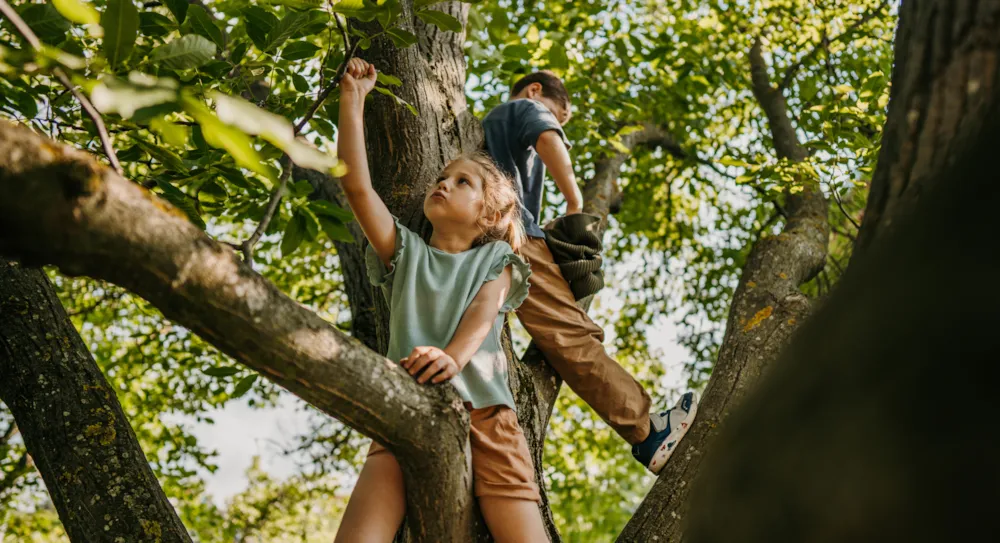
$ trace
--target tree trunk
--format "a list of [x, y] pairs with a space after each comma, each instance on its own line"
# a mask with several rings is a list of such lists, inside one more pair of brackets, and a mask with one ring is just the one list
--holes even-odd
[[930, 0], [917, 2], [902, 2], [895, 46], [895, 62], [888, 116], [884, 132], [882, 149], [872, 181], [867, 205], [855, 249], [855, 256], [864, 253], [877, 235], [890, 231], [901, 210], [915, 207], [914, 203], [927, 189], [932, 173], [945, 166], [953, 164], [958, 151], [981, 137], [983, 113], [996, 101], [998, 65], [1000, 49], [1000, 2], [993, 0]]
[[40, 269], [26, 269], [0, 257], [0, 397], [14, 415], [29, 454], [41, 474], [67, 534], [73, 542], [152, 541], [161, 542], [191, 542], [190, 537], [158, 483], [114, 393], [66, 315], [50, 282]]
[[[773, 360], [810, 309], [809, 299], [797, 288], [821, 271], [825, 261], [829, 234], [826, 199], [815, 181], [809, 181], [802, 192], [786, 195], [786, 224], [781, 234], [762, 238], [753, 245], [735, 292], [720, 353], [699, 406], [699, 413], [688, 433], [661, 472], [656, 482], [620, 536], [619, 541], [673, 541], [682, 539], [691, 485], [700, 472], [704, 453], [714, 447], [719, 428], [725, 423], [730, 413], [756, 384], [769, 362]], [[808, 156], [799, 143], [782, 93], [771, 84], [758, 40], [750, 52], [753, 91], [767, 117], [778, 157], [798, 163]]]
[[822, 309], [804, 325], [761, 384], [722, 433], [706, 462], [694, 496], [687, 539], [690, 543], [801, 541], [821, 543], [902, 541], [924, 543], [969, 539], [961, 534], [992, 534], [996, 503], [1000, 503], [1000, 435], [996, 389], [1000, 368], [996, 363], [996, 325], [1000, 294], [993, 286], [1000, 272], [1000, 244], [995, 232], [995, 215], [1000, 203], [1000, 176], [996, 167], [996, 142], [1000, 140], [1000, 108], [993, 104], [979, 122], [979, 141], [940, 161], [936, 172], [924, 178], [926, 189], [905, 213], [897, 209], [891, 230], [874, 234], [869, 250], [854, 260]]

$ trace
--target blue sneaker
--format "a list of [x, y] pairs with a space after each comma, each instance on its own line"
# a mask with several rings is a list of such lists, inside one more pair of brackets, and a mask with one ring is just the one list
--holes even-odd
[[633, 446], [632, 451], [633, 457], [644, 465], [655, 474], [661, 470], [679, 442], [684, 436], [690, 427], [696, 415], [697, 409], [697, 403], [693, 391], [684, 394], [674, 407], [659, 414], [650, 414], [650, 434], [643, 442]]

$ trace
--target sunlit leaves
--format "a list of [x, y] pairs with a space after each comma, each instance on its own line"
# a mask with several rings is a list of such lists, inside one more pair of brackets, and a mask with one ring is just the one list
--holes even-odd
[[82, 0], [52, 0], [53, 6], [68, 20], [81, 24], [98, 24], [100, 21], [100, 14], [86, 2]]
[[139, 12], [132, 0], [109, 0], [106, 8], [100, 19], [101, 25], [104, 29], [103, 46], [103, 51], [109, 63], [113, 66], [120, 64], [128, 58], [132, 51], [137, 37], [139, 25]]
[[286, 153], [293, 162], [303, 167], [320, 171], [329, 172], [339, 165], [337, 159], [297, 140], [292, 125], [286, 118], [263, 110], [245, 101], [220, 93], [212, 93], [211, 97], [216, 101], [216, 111], [222, 121], [238, 128], [248, 134], [260, 136]]

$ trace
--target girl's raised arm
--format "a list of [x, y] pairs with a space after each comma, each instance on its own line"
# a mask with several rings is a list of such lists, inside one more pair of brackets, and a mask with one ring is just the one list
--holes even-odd
[[348, 172], [340, 179], [349, 204], [370, 244], [382, 262], [388, 267], [395, 251], [396, 229], [395, 222], [387, 207], [372, 187], [364, 138], [363, 116], [365, 97], [375, 87], [376, 73], [374, 66], [363, 60], [355, 58], [350, 60], [340, 84], [341, 89], [338, 134], [338, 156], [347, 164]]

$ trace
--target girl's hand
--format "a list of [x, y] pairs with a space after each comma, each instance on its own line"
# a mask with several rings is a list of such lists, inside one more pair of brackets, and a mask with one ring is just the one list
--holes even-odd
[[358, 58], [352, 58], [348, 63], [346, 70], [340, 82], [341, 92], [341, 99], [348, 98], [355, 98], [361, 100], [373, 89], [376, 83], [376, 71], [374, 65]]
[[444, 351], [436, 347], [415, 347], [410, 355], [400, 360], [400, 364], [408, 371], [410, 375], [415, 376], [423, 370], [417, 378], [418, 383], [425, 384], [429, 379], [431, 383], [440, 383], [451, 379], [461, 371], [462, 367], [449, 355]]

